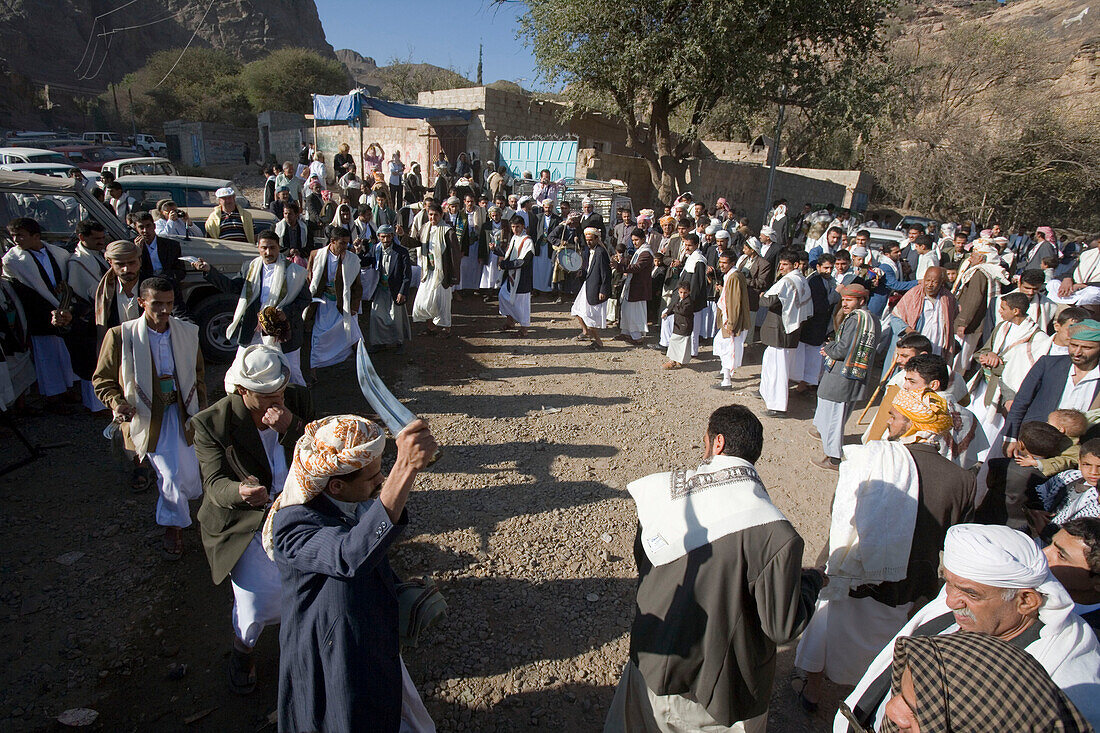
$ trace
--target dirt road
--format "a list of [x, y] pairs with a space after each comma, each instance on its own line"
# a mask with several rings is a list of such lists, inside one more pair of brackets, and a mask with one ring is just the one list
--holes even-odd
[[[396, 395], [431, 423], [445, 454], [420, 480], [410, 502], [410, 526], [392, 556], [399, 575], [432, 575], [448, 600], [449, 613], [421, 646], [403, 654], [440, 731], [599, 730], [626, 655], [635, 581], [632, 547], [635, 519], [625, 485], [644, 474], [699, 462], [706, 416], [721, 403], [740, 402], [757, 411], [766, 426], [766, 447], [758, 468], [772, 497], [807, 541], [805, 564], [811, 564], [823, 545], [835, 475], [809, 465], [821, 448], [807, 433], [814, 400], [794, 397], [788, 420], [768, 419], [755, 392], [761, 349], [750, 347], [733, 393], [710, 390], [718, 363], [708, 357], [679, 372], [662, 372], [663, 355], [612, 341], [598, 353], [571, 339], [577, 332], [565, 306], [535, 303], [532, 339], [516, 340], [499, 332], [495, 307], [470, 298], [456, 304], [452, 339], [416, 338], [404, 356], [380, 355], [375, 364]], [[23, 425], [37, 443], [70, 442], [2, 479], [0, 648], [4, 669], [0, 730], [52, 730], [61, 711], [80, 706], [98, 710], [97, 729], [113, 731], [244, 731], [265, 729], [276, 702], [278, 629], [266, 630], [258, 647], [259, 687], [245, 699], [226, 690], [225, 669], [230, 641], [231, 588], [212, 584], [195, 526], [185, 533], [186, 554], [180, 563], [164, 562], [156, 552], [160, 534], [153, 521], [153, 494], [130, 495], [123, 471], [101, 435], [102, 421], [86, 415], [67, 418], [35, 417]], [[827, 730], [825, 720], [805, 717], [787, 687], [793, 649], [783, 649], [768, 725], [771, 731]], [[366, 412], [350, 363], [323, 371], [314, 394], [321, 412]], [[211, 398], [220, 397], [223, 368], [208, 370]], [[5, 458], [19, 453], [5, 436]]]

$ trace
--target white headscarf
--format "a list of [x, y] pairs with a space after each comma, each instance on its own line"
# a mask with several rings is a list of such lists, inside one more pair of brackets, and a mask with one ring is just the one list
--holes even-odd
[[286, 385], [290, 378], [290, 369], [286, 358], [281, 349], [263, 344], [253, 344], [238, 352], [224, 379], [225, 390], [227, 394], [235, 394], [237, 386], [253, 392], [264, 394], [275, 393]]

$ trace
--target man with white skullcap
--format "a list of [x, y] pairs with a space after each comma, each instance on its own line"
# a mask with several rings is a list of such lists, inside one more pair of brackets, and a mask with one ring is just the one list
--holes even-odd
[[593, 200], [586, 195], [581, 202], [582, 215], [579, 224], [581, 232], [588, 228], [594, 228], [598, 229], [601, 241], [607, 234], [607, 228], [602, 215], [594, 210]]
[[603, 346], [598, 330], [607, 326], [607, 301], [611, 294], [611, 268], [609, 255], [602, 242], [600, 230], [594, 227], [584, 228], [584, 236], [588, 247], [585, 266], [585, 278], [571, 309], [571, 315], [575, 316], [582, 332], [575, 339], [579, 341], [589, 341], [591, 348], [598, 349]]
[[366, 729], [396, 733], [400, 730], [435, 730], [401, 659], [399, 641], [399, 612], [394, 573], [385, 554], [409, 521], [405, 506], [417, 473], [428, 465], [438, 449], [426, 422], [417, 419], [396, 435], [397, 457], [387, 478], [380, 471], [385, 434], [379, 426], [355, 415], [339, 415], [309, 423], [295, 448], [293, 462], [283, 492], [273, 504], [263, 529], [263, 545], [278, 566], [284, 590], [280, 650], [279, 731], [349, 731]]
[[[961, 631], [989, 634], [1026, 651], [1040, 663], [1055, 682], [1094, 726], [1100, 721], [1100, 647], [1091, 629], [1074, 611], [1074, 603], [1062, 585], [1051, 574], [1044, 555], [1027, 535], [1004, 526], [961, 524], [947, 530], [941, 567], [945, 585], [938, 597], [915, 614], [874, 660], [846, 702], [866, 728], [879, 730], [890, 685], [890, 670], [896, 638], [948, 634]], [[845, 733], [850, 730], [846, 718], [837, 714], [833, 733]]]
[[980, 343], [989, 336], [994, 324], [995, 305], [1000, 295], [1001, 289], [1010, 284], [1010, 279], [1001, 264], [998, 250], [990, 243], [980, 239], [972, 247], [970, 257], [961, 267], [953, 288], [953, 292], [958, 302], [958, 313], [954, 320], [954, 331], [961, 343], [954, 365], [954, 371], [962, 374], [968, 371], [973, 357]]
[[232, 621], [234, 635], [229, 664], [229, 687], [238, 694], [248, 694], [257, 684], [252, 650], [265, 626], [279, 623], [281, 608], [281, 589], [277, 567], [264, 552], [259, 533], [272, 500], [283, 490], [295, 443], [314, 414], [309, 389], [291, 383], [291, 369], [285, 354], [276, 346], [255, 343], [240, 350], [225, 377], [225, 396], [194, 417], [195, 449], [201, 471], [204, 497], [198, 515], [204, 547], [215, 585], [230, 578], [234, 597]]

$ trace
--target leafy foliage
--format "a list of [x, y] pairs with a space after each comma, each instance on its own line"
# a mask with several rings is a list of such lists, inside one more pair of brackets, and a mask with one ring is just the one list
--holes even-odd
[[[346, 90], [348, 82], [343, 65], [307, 50], [294, 48], [281, 49], [245, 66], [226, 52], [192, 47], [181, 55], [181, 49], [164, 50], [151, 56], [145, 66], [125, 77], [116, 88], [124, 119], [128, 118], [125, 109], [129, 101], [124, 95], [128, 86], [133, 95], [135, 115], [141, 128], [157, 130], [168, 120], [184, 119], [250, 126], [255, 124], [255, 113], [268, 109], [308, 113], [311, 109], [310, 93], [339, 93]], [[110, 90], [100, 97], [104, 106], [113, 107], [113, 94]]]
[[[617, 115], [625, 121], [629, 147], [647, 160], [660, 200], [669, 201], [683, 178], [684, 160], [720, 102], [727, 101], [745, 115], [764, 108], [770, 102], [782, 102], [795, 107], [809, 107], [839, 72], [876, 49], [875, 15], [887, 6], [887, 0], [790, 0], [781, 4], [766, 0], [634, 0], [618, 3], [593, 3], [583, 0], [548, 0], [529, 4], [521, 22], [521, 35], [529, 40], [544, 79], [567, 84], [567, 94], [580, 106], [593, 96], [609, 98]], [[683, 127], [673, 131], [676, 119]]]
[[312, 110], [311, 94], [341, 94], [347, 92], [349, 83], [346, 69], [339, 61], [323, 57], [312, 51], [301, 48], [282, 48], [274, 51], [264, 58], [252, 62], [243, 67], [240, 74], [240, 81], [253, 111], [276, 110], [307, 113]]

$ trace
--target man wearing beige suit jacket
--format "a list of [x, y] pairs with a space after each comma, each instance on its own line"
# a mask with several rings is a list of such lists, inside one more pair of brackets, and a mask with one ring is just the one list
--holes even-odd
[[156, 522], [165, 528], [163, 551], [166, 559], [177, 560], [182, 553], [182, 529], [191, 525], [188, 501], [199, 498], [202, 490], [198, 464], [190, 440], [189, 420], [206, 405], [204, 371], [197, 326], [170, 316], [174, 303], [173, 284], [165, 278], [151, 277], [141, 283], [138, 294], [143, 316], [109, 329], [105, 334], [92, 382], [97, 397], [114, 413], [115, 421], [121, 424], [126, 446], [141, 458], [148, 456], [157, 474], [160, 495], [157, 503]]

